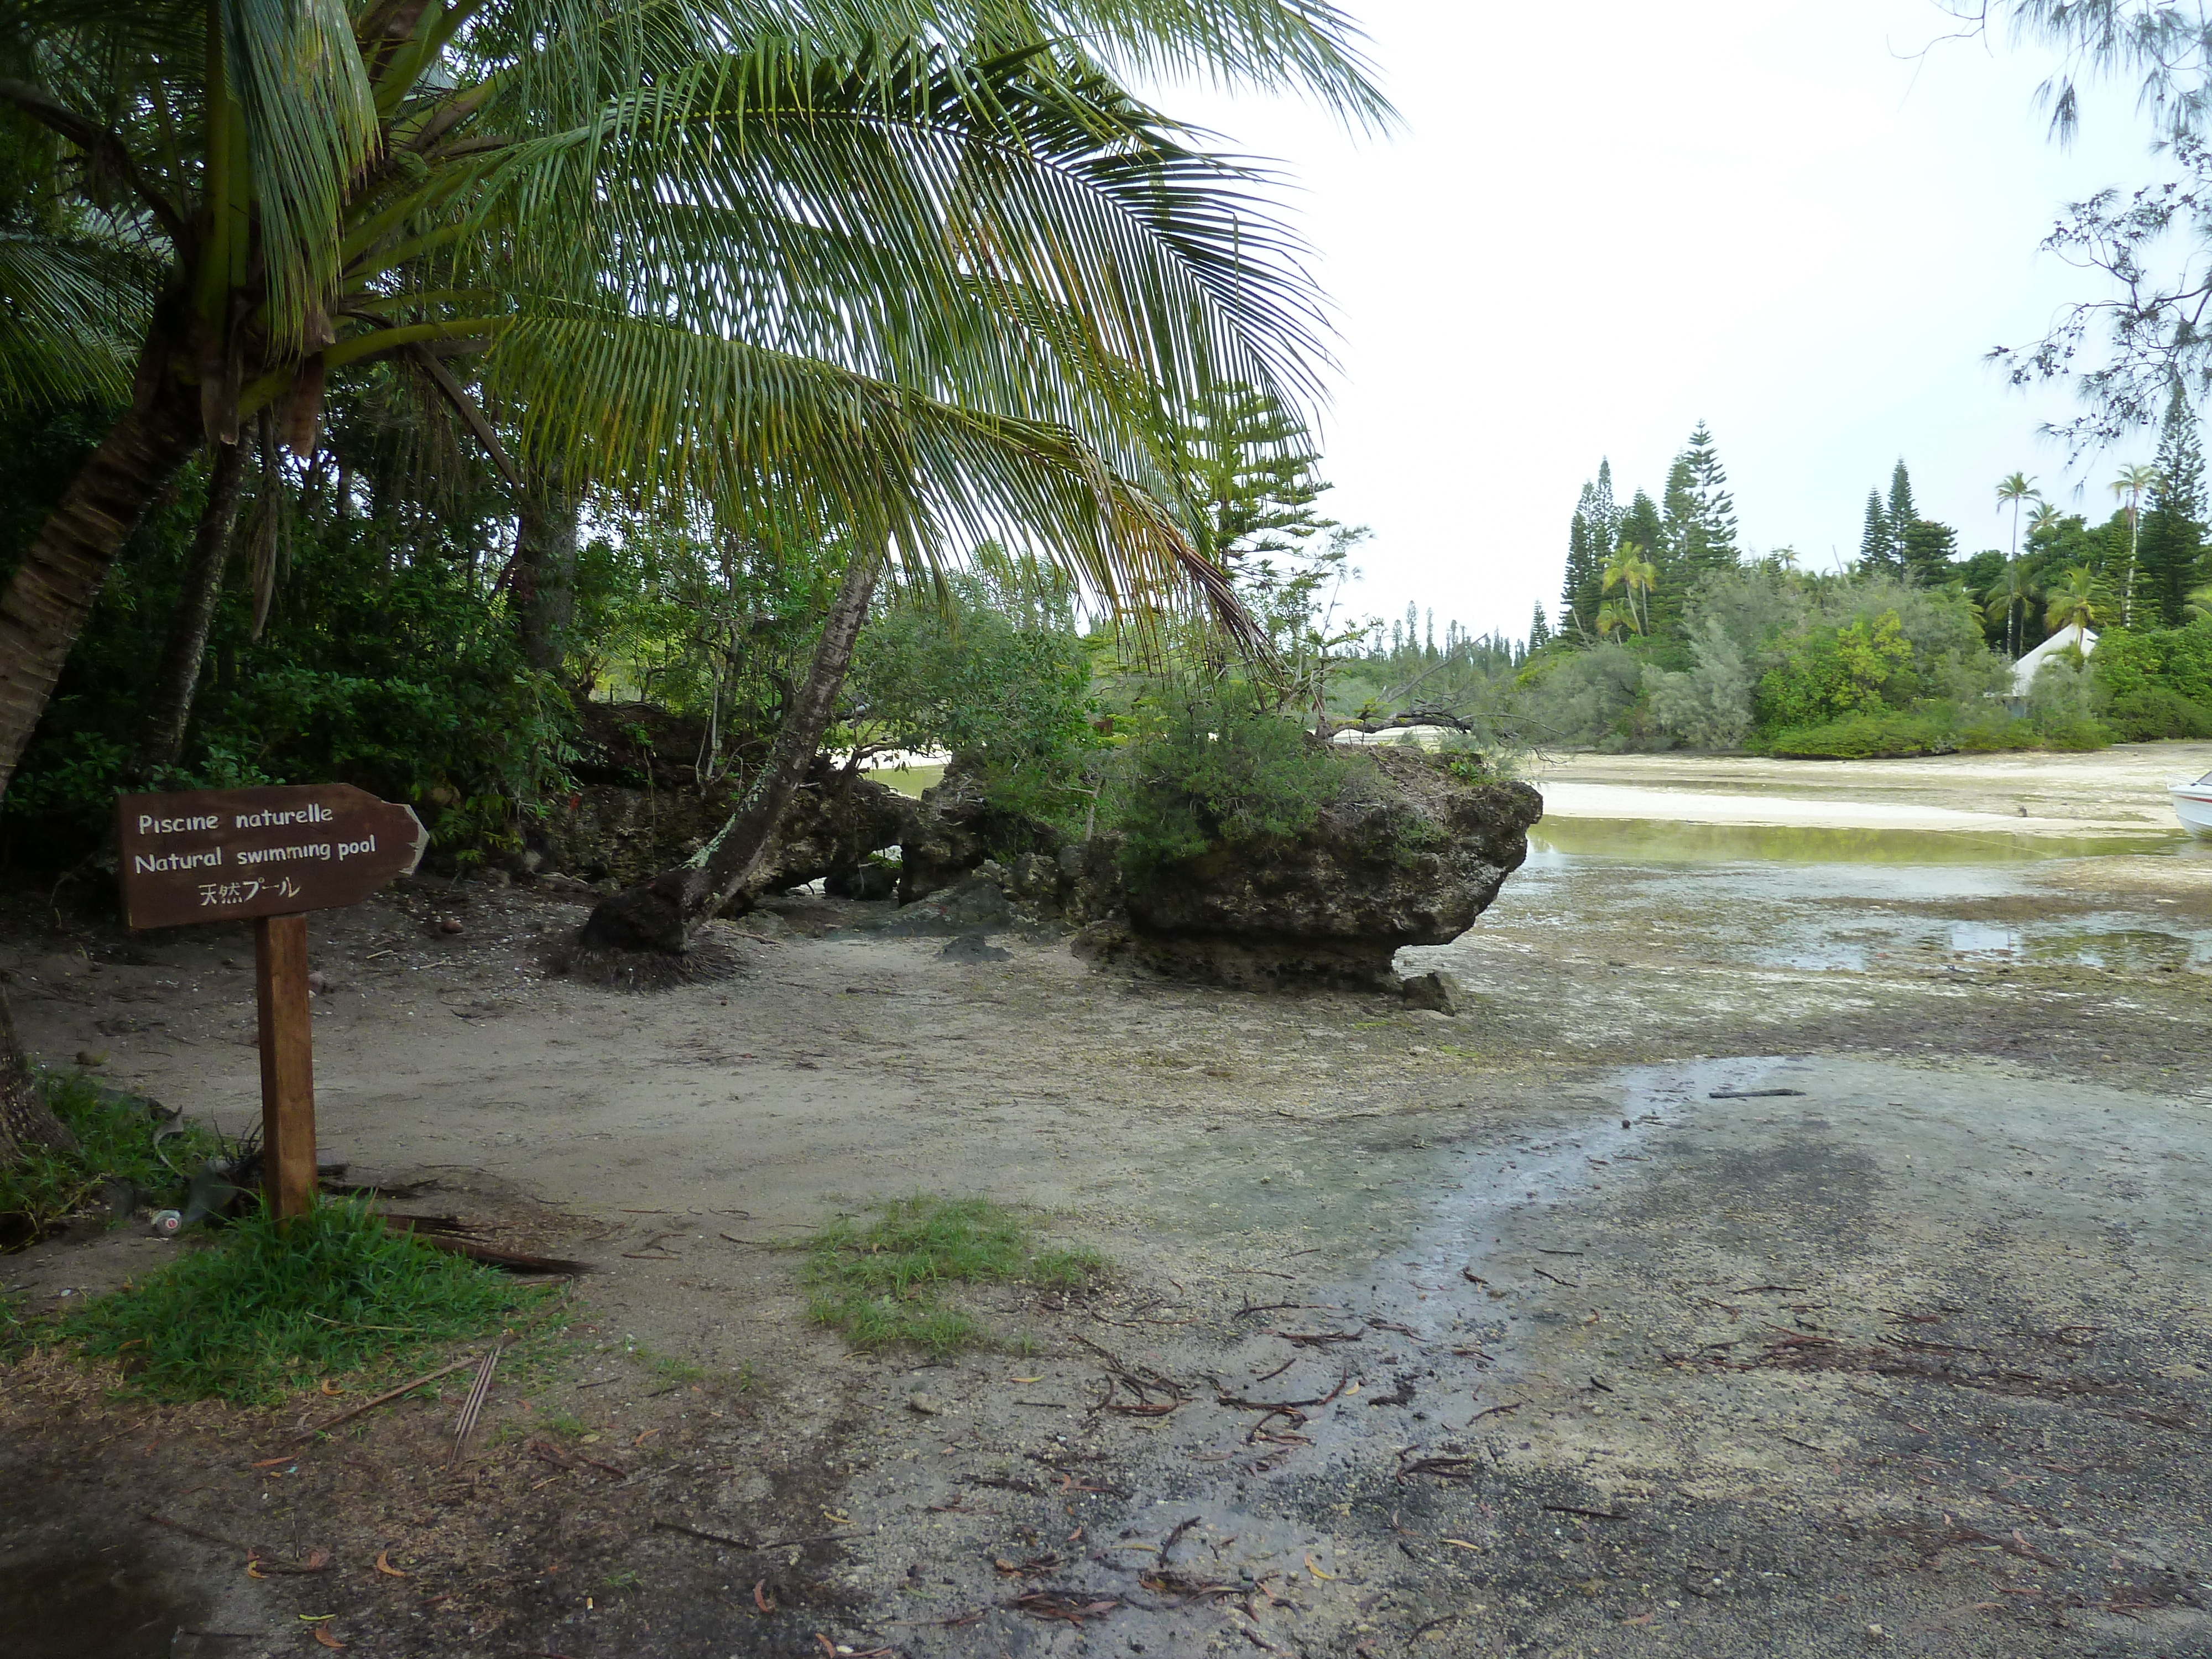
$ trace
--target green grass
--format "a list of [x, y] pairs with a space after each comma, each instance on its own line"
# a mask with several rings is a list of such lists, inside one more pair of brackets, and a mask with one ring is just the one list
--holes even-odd
[[28, 1244], [97, 1203], [108, 1182], [128, 1182], [155, 1207], [180, 1205], [189, 1173], [218, 1150], [213, 1133], [194, 1125], [162, 1143], [173, 1171], [155, 1152], [154, 1137], [161, 1126], [144, 1098], [104, 1089], [83, 1073], [41, 1073], [38, 1085], [58, 1117], [76, 1134], [79, 1144], [76, 1152], [33, 1151], [10, 1167], [0, 1168], [0, 1239]]
[[840, 1330], [859, 1348], [911, 1345], [937, 1354], [996, 1340], [975, 1317], [940, 1299], [944, 1288], [956, 1284], [1024, 1283], [1049, 1290], [1079, 1290], [1106, 1272], [1105, 1258], [1088, 1249], [1032, 1249], [1034, 1227], [1013, 1212], [987, 1200], [917, 1196], [883, 1206], [867, 1220], [843, 1218], [809, 1241], [804, 1276], [811, 1293], [811, 1316], [818, 1322]]
[[416, 1348], [480, 1335], [498, 1327], [503, 1317], [552, 1292], [517, 1286], [498, 1271], [433, 1249], [385, 1227], [363, 1204], [325, 1200], [286, 1225], [258, 1210], [137, 1285], [103, 1297], [52, 1328], [87, 1357], [125, 1361], [135, 1389], [162, 1399], [218, 1398], [241, 1403], [269, 1403], [311, 1381], [371, 1367], [390, 1370]]

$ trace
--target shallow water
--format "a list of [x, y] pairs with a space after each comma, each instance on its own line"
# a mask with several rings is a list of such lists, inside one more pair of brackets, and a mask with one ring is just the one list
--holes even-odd
[[[2095, 865], [2100, 858], [2148, 855], [2192, 861], [2212, 860], [2212, 847], [2183, 836], [2074, 841], [2041, 837], [1594, 821], [1547, 821], [1531, 835], [1529, 857], [1476, 927], [1479, 935], [1552, 933], [1604, 947], [1662, 945], [1670, 954], [1769, 968], [1861, 972], [1886, 966], [1942, 963], [1966, 969], [2019, 963], [2084, 966], [2143, 972], [2212, 968], [2212, 927], [2154, 894], [2132, 901], [2076, 896], [2096, 890]], [[1411, 954], [1449, 969], [1451, 947]]]
[[1528, 836], [1531, 852], [1639, 863], [1766, 862], [1899, 866], [2014, 865], [2062, 858], [2155, 854], [2212, 856], [2212, 844], [2196, 842], [2181, 831], [2138, 836], [2051, 836], [2021, 834], [1685, 823], [1656, 820], [1547, 817]]

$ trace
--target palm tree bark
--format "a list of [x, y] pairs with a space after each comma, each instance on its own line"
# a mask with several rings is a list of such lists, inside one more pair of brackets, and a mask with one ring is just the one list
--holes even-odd
[[[84, 464], [27, 548], [0, 597], [0, 794], [3, 794], [113, 561], [161, 491], [198, 446], [202, 434], [195, 404], [165, 375], [143, 407], [127, 410]], [[148, 345], [149, 354], [167, 349], [158, 337]]]
[[719, 833], [689, 862], [603, 900], [586, 920], [578, 937], [578, 951], [587, 957], [620, 952], [681, 956], [696, 927], [773, 868], [775, 831], [802, 782], [830, 720], [884, 556], [880, 548], [855, 553], [848, 563], [805, 677], [796, 687], [771, 754]]
[[558, 469], [532, 475], [518, 513], [515, 566], [513, 589], [518, 609], [518, 634], [526, 660], [532, 668], [556, 675], [563, 662], [574, 609], [580, 510], [580, 498], [567, 489]]
[[5, 993], [0, 990], [0, 1170], [10, 1167], [32, 1150], [75, 1151], [77, 1144], [73, 1134], [55, 1115], [36, 1087], [15, 1033]]
[[[243, 475], [243, 445], [214, 444], [206, 502], [198, 523], [178, 604], [128, 771], [133, 780], [147, 783], [175, 765], [182, 747], [238, 515]], [[264, 478], [263, 489], [271, 488], [272, 480]]]

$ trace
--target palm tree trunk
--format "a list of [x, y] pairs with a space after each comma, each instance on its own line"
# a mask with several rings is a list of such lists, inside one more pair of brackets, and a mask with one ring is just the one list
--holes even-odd
[[563, 662], [574, 605], [581, 501], [566, 488], [559, 470], [555, 468], [532, 477], [518, 512], [516, 556], [513, 590], [518, 610], [518, 634], [526, 660], [533, 669], [556, 674]]
[[[27, 550], [0, 597], [0, 795], [4, 793], [115, 557], [165, 485], [197, 447], [202, 435], [195, 406], [166, 377], [146, 408], [127, 410], [84, 464]], [[164, 349], [157, 340], [149, 343], [149, 352]]]
[[15, 1031], [5, 993], [0, 991], [0, 1170], [11, 1167], [31, 1150], [74, 1151], [76, 1139], [52, 1112], [36, 1087]]
[[[176, 764], [187, 726], [238, 515], [243, 473], [243, 446], [217, 443], [213, 446], [206, 502], [198, 520], [179, 599], [128, 772], [134, 781], [150, 782]], [[272, 488], [275, 480], [264, 477], [262, 489]]]
[[771, 866], [775, 831], [805, 776], [829, 726], [884, 559], [884, 549], [856, 550], [848, 562], [805, 678], [793, 691], [774, 749], [719, 833], [689, 862], [603, 900], [586, 919], [577, 940], [580, 953], [646, 952], [673, 957], [684, 951], [694, 929], [762, 877]]

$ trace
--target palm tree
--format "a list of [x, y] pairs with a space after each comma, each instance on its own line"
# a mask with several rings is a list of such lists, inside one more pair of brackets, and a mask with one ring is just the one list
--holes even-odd
[[1597, 609], [1593, 625], [1599, 639], [1609, 639], [1620, 631], [1642, 632], [1633, 605], [1624, 601], [1607, 599], [1602, 601]]
[[1231, 379], [1296, 400], [1312, 388], [1316, 309], [1291, 241], [1255, 197], [1249, 173], [1200, 151], [1107, 76], [1109, 60], [1311, 89], [1352, 115], [1386, 118], [1334, 12], [1285, 0], [1053, 0], [1014, 9], [984, 0], [374, 0], [356, 24], [331, 0], [129, 13], [100, 0], [58, 0], [43, 12], [33, 81], [0, 82], [0, 99], [46, 125], [124, 201], [135, 235], [162, 267], [132, 401], [28, 546], [0, 603], [0, 788], [3, 788], [112, 558], [150, 501], [200, 445], [234, 446], [243, 423], [267, 409], [295, 452], [312, 447], [327, 378], [377, 361], [394, 362], [443, 396], [509, 480], [599, 477], [843, 561], [846, 576], [777, 760], [685, 886], [680, 934], [730, 890], [730, 867], [750, 861], [812, 750], [866, 599], [888, 558], [919, 573], [994, 535], [1039, 549], [1127, 616], [1194, 600], [1234, 621], [1234, 601], [1178, 522], [1164, 432], [1206, 386]]
[[2158, 475], [2155, 466], [2140, 464], [2123, 466], [2109, 486], [2116, 496], [2122, 499], [2130, 532], [2130, 548], [2125, 572], [2120, 588], [2121, 624], [2124, 627], [2130, 624], [2136, 576], [2140, 526], [2140, 505], [2142, 495], [2157, 482]]
[[2059, 585], [2049, 590], [2045, 622], [2046, 631], [2054, 634], [2062, 629], [2073, 629], [2076, 651], [2082, 647], [2084, 629], [2108, 614], [2113, 599], [2110, 590], [2100, 577], [2085, 564], [2069, 568]]
[[[2041, 502], [2042, 499], [2033, 481], [2023, 473], [2017, 471], [2002, 480], [1996, 487], [1996, 495], [2000, 508], [2009, 502], [2013, 509], [2013, 539], [2008, 569], [2016, 572], [2020, 536], [2020, 514], [2022, 504], [2031, 500]], [[2017, 636], [2008, 612], [2007, 628], [2007, 650], [2008, 655], [2016, 658], [2019, 653]]]
[[[1602, 577], [1602, 591], [1609, 592], [1616, 585], [1623, 587], [1628, 604], [1628, 615], [1634, 631], [1642, 634], [1648, 629], [1648, 595], [1655, 589], [1657, 573], [1654, 565], [1644, 557], [1644, 550], [1638, 544], [1623, 539], [1605, 568]], [[1647, 597], [1644, 605], [1638, 606], [1638, 593]]]

